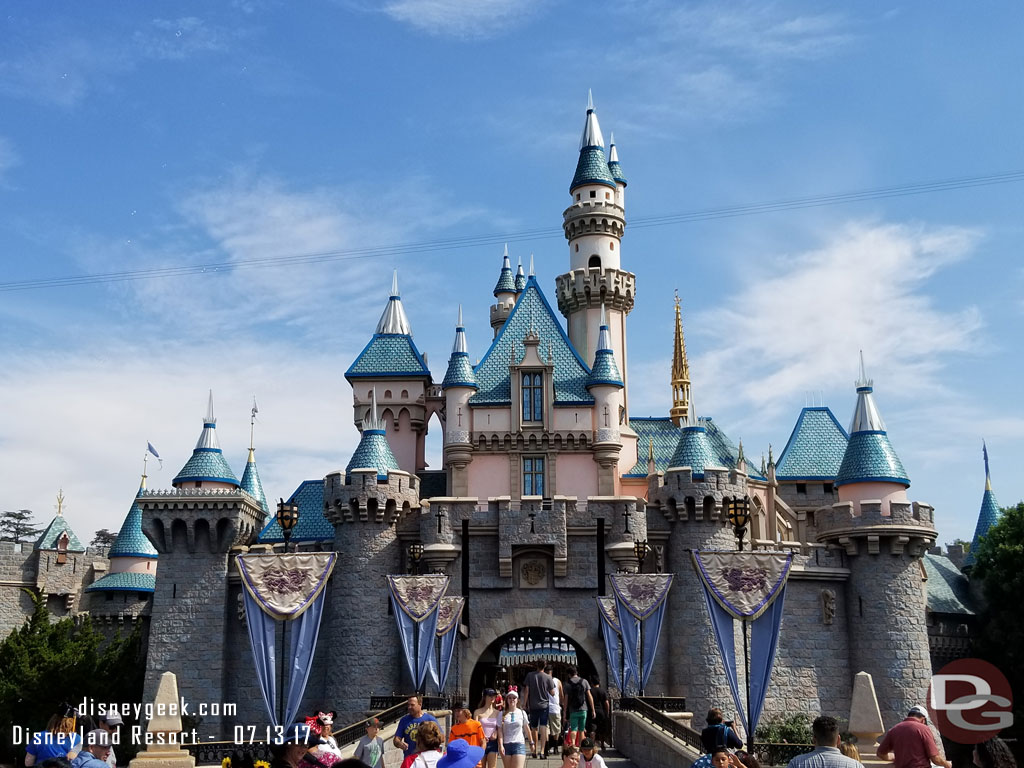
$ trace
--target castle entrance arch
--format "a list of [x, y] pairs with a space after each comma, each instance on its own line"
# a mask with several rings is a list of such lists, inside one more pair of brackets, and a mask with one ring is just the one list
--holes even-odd
[[598, 674], [598, 662], [603, 664], [601, 659], [595, 660], [582, 644], [566, 634], [549, 627], [529, 626], [515, 629], [500, 636], [487, 645], [475, 660], [469, 683], [470, 706], [474, 708], [480, 700], [484, 689], [490, 687], [503, 690], [509, 685], [521, 686], [527, 674], [535, 669], [537, 660], [551, 661], [554, 676], [563, 680], [568, 679], [568, 666], [575, 666], [581, 675], [589, 679]]

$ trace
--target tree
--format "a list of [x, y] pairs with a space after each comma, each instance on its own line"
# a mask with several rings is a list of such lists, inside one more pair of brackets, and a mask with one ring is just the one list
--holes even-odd
[[105, 528], [103, 528], [96, 531], [92, 540], [90, 546], [96, 545], [101, 546], [108, 546], [112, 545], [118, 535]]
[[[1024, 501], [1013, 507], [1005, 508], [999, 520], [980, 541], [975, 556], [975, 563], [971, 579], [981, 581], [985, 602], [979, 626], [984, 628], [975, 643], [978, 654], [998, 667], [1008, 678], [1014, 692], [1024, 691], [1024, 613], [1020, 612], [1019, 600], [1024, 591], [1024, 516]], [[1012, 729], [1019, 732], [1024, 714], [1023, 701], [1018, 697], [1015, 702], [1014, 725]]]
[[34, 541], [42, 533], [42, 529], [34, 524], [32, 510], [22, 509], [14, 511], [5, 511], [0, 514], [0, 540], [11, 541], [18, 543], [25, 541]]

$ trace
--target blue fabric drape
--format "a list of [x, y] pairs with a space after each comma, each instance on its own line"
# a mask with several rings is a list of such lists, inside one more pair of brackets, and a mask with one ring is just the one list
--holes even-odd
[[417, 660], [417, 675], [414, 679], [416, 690], [423, 690], [424, 685], [431, 659], [435, 653], [435, 642], [438, 614], [436, 607], [429, 615], [419, 623], [416, 629], [419, 635], [418, 648], [419, 656]]
[[620, 692], [624, 691], [621, 670], [622, 658], [620, 652], [620, 638], [619, 634], [605, 617], [603, 612], [599, 610], [600, 622], [606, 655], [608, 662], [611, 678], [615, 686]]
[[438, 641], [440, 645], [440, 678], [437, 683], [439, 693], [443, 691], [452, 664], [457, 636], [458, 624], [454, 624], [449, 631], [440, 637]]
[[288, 680], [285, 719], [284, 724], [289, 724], [295, 722], [308, 681], [312, 666], [312, 659], [316, 648], [323, 610], [326, 590], [322, 590], [307, 610], [296, 619], [286, 624], [290, 633], [288, 647], [290, 666]]
[[641, 665], [642, 675], [642, 680], [640, 684], [640, 689], [645, 690], [653, 669], [654, 662], [658, 647], [661, 629], [667, 606], [667, 600], [663, 600], [653, 613], [642, 622], [642, 638], [643, 636]]
[[708, 591], [704, 589], [704, 594], [716, 640], [725, 669], [736, 710], [746, 729], [745, 708], [741, 699], [738, 684], [736, 661], [733, 618], [712, 598]]
[[768, 610], [752, 623], [750, 642], [750, 695], [751, 717], [750, 732], [755, 732], [763, 707], [779, 640], [785, 594], [785, 586], [783, 586], [778, 596]]
[[[616, 608], [621, 634], [623, 649], [623, 656], [625, 664], [625, 683], [628, 687], [630, 681], [637, 682], [641, 679], [640, 671], [639, 648], [640, 620], [635, 617], [622, 602], [616, 593]], [[637, 693], [639, 690], [639, 685], [637, 685]]]
[[277, 667], [276, 660], [275, 621], [263, 611], [247, 590], [243, 589], [242, 593], [245, 607], [248, 632], [257, 676], [268, 715], [268, 722], [273, 725], [283, 725], [277, 721], [276, 674]]
[[[437, 605], [421, 622], [414, 621], [397, 602], [394, 592], [389, 592], [401, 642], [411, 679], [416, 690], [422, 691], [428, 672], [432, 666], [431, 659], [435, 652], [435, 640], [438, 617]], [[436, 672], [430, 678], [436, 681]]]
[[416, 622], [402, 610], [393, 592], [389, 592], [393, 610], [404, 655], [411, 679], [415, 685], [417, 678], [417, 669], [414, 648], [415, 643], [414, 634], [417, 630]]

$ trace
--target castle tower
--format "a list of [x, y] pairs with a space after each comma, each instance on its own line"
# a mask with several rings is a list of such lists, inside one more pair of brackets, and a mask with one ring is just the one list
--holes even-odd
[[614, 131], [610, 136], [608, 163], [609, 171], [613, 179], [616, 183], [616, 202], [618, 206], [624, 209], [624, 198], [627, 182], [619, 160], [618, 153], [614, 138]]
[[850, 439], [836, 480], [840, 501], [814, 511], [818, 541], [843, 547], [850, 576], [845, 586], [851, 673], [866, 671], [873, 676], [879, 706], [886, 729], [901, 720], [910, 707], [925, 700], [931, 672], [921, 557], [936, 538], [932, 506], [907, 500], [908, 478], [891, 445], [873, 399], [871, 381], [866, 378], [862, 360], [857, 389], [858, 399], [850, 431]]
[[[324, 481], [324, 514], [335, 528], [334, 548], [339, 555], [327, 598], [330, 602], [321, 636], [327, 643], [324, 658], [335, 659], [344, 654], [345, 664], [329, 663], [325, 670], [325, 689], [330, 701], [338, 706], [340, 723], [364, 717], [368, 692], [399, 689], [398, 671], [403, 664], [392, 618], [384, 616], [384, 575], [404, 572], [404, 551], [398, 535], [399, 522], [419, 510], [419, 479], [400, 468], [377, 410], [372, 390], [370, 407], [363, 420], [361, 439], [345, 470], [327, 475]], [[353, 610], [353, 597], [359, 594], [365, 610]]]
[[615, 496], [619, 473], [618, 468], [622, 444], [619, 428], [619, 416], [623, 383], [611, 346], [609, 329], [606, 322], [604, 305], [601, 309], [601, 323], [593, 366], [585, 386], [595, 399], [596, 426], [594, 448], [594, 461], [598, 463], [598, 496]]
[[[139, 504], [139, 498], [146, 490], [146, 475], [142, 474], [139, 489], [116, 537], [108, 552], [109, 572], [85, 589], [91, 593], [114, 593], [115, 601], [118, 593], [123, 597], [127, 594], [134, 595], [135, 602], [140, 602], [139, 598], [146, 598], [154, 592], [156, 579], [158, 551], [142, 532], [142, 510]], [[93, 597], [92, 612], [105, 612], [105, 605]], [[121, 605], [114, 606], [120, 613], [125, 605], [123, 600]]]
[[257, 500], [264, 513], [264, 524], [270, 519], [270, 513], [255, 460], [254, 451], [254, 426], [258, 409], [254, 398], [251, 414], [250, 433], [250, 443], [247, 461], [240, 484], [241, 489]]
[[446, 401], [447, 420], [444, 443], [444, 463], [448, 473], [448, 495], [459, 497], [468, 496], [468, 469], [472, 459], [470, 398], [478, 388], [473, 367], [470, 361], [461, 305], [460, 304], [454, 342], [442, 387]]
[[678, 427], [687, 422], [690, 404], [690, 382], [688, 361], [686, 354], [685, 341], [681, 317], [680, 300], [677, 292], [675, 296], [675, 318], [672, 367], [671, 372], [672, 377], [671, 381], [673, 402], [670, 412], [670, 416], [674, 424]]
[[523, 283], [523, 288], [517, 287], [517, 278], [512, 273], [507, 243], [504, 249], [502, 266], [493, 293], [497, 302], [490, 309], [490, 323], [495, 337], [497, 336], [511, 312], [518, 295], [525, 286], [525, 277]]
[[[525, 289], [526, 283], [526, 276], [524, 272], [521, 257], [519, 257], [518, 262], [517, 269], [514, 280], [515, 290], [517, 295]], [[532, 266], [531, 268], [531, 275], [532, 273]]]
[[992, 490], [989, 467], [989, 459], [986, 447], [983, 442], [983, 452], [985, 471], [985, 487], [976, 527], [969, 551], [964, 561], [962, 570], [967, 573], [973, 568], [976, 562], [976, 553], [982, 539], [999, 520], [1001, 513], [1001, 509]]
[[623, 404], [628, 416], [628, 360], [626, 344], [626, 317], [633, 307], [635, 292], [635, 275], [622, 269], [620, 263], [621, 240], [625, 226], [624, 195], [625, 181], [616, 155], [614, 170], [605, 155], [603, 136], [591, 101], [588, 105], [576, 171], [570, 185], [571, 205], [563, 212], [563, 229], [569, 248], [569, 271], [556, 278], [559, 309], [567, 320], [569, 338], [577, 351], [585, 360], [593, 360], [596, 353], [601, 321], [600, 314], [602, 304], [606, 306], [611, 348], [620, 363], [624, 381]]
[[[87, 567], [86, 548], [77, 537], [64, 515], [64, 496], [62, 490], [57, 495], [57, 512], [33, 546], [39, 555], [36, 565], [36, 589], [55, 615], [60, 617], [75, 612], [83, 575]], [[51, 597], [63, 598], [57, 601], [50, 601]]]
[[359, 429], [370, 405], [371, 392], [375, 393], [381, 408], [379, 417], [389, 436], [389, 443], [402, 469], [413, 474], [425, 467], [425, 439], [427, 428], [427, 409], [426, 400], [432, 381], [425, 357], [417, 349], [399, 291], [397, 271], [393, 275], [392, 287], [388, 302], [371, 339], [345, 374], [353, 390], [354, 422]]
[[[237, 627], [229, 623], [228, 578], [231, 548], [251, 542], [262, 527], [264, 512], [253, 497], [240, 489], [239, 484], [223, 456], [215, 432], [212, 392], [202, 432], [192, 455], [175, 478], [170, 490], [140, 490], [136, 501], [141, 510], [142, 530], [160, 556], [160, 571], [154, 589], [145, 682], [144, 700], [151, 700], [163, 672], [171, 670], [177, 675], [180, 694], [189, 702], [229, 701], [225, 669], [229, 667], [227, 638]], [[204, 718], [203, 728], [224, 738], [233, 723], [213, 714]], [[190, 648], [188, 663], [182, 664], [181, 648]]]

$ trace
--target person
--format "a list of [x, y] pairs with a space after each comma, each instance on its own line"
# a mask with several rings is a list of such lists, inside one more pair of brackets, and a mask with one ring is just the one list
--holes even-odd
[[484, 755], [484, 747], [471, 744], [466, 740], [458, 738], [450, 742], [446, 754], [438, 761], [437, 768], [473, 768], [480, 763]]
[[722, 710], [717, 707], [712, 707], [706, 717], [707, 726], [701, 732], [701, 740], [704, 750], [709, 753], [720, 747], [735, 749], [741, 748], [744, 744], [734, 729], [732, 722], [725, 722]]
[[568, 670], [569, 676], [566, 687], [567, 711], [567, 744], [580, 745], [585, 732], [587, 715], [594, 712], [594, 701], [588, 681], [580, 677], [575, 666], [569, 666]]
[[891, 728], [882, 739], [876, 751], [876, 757], [880, 760], [894, 763], [896, 768], [927, 768], [931, 764], [945, 768], [952, 768], [952, 763], [941, 756], [931, 731], [927, 725], [927, 711], [921, 706], [914, 706], [909, 710], [905, 719]]
[[341, 759], [341, 753], [336, 740], [333, 736], [333, 722], [336, 717], [336, 711], [332, 710], [320, 709], [313, 715], [306, 717], [305, 722], [314, 734], [319, 737], [321, 742], [318, 749], [318, 753], [332, 753], [336, 758]]
[[438, 721], [424, 721], [419, 724], [416, 733], [416, 751], [406, 757], [402, 764], [401, 768], [436, 768], [437, 764], [443, 755], [441, 750], [444, 743], [443, 737]]
[[738, 750], [733, 756], [734, 760], [732, 761], [735, 768], [761, 768], [761, 765], [756, 756], [743, 750]]
[[529, 720], [532, 758], [538, 757], [538, 749], [542, 750], [545, 757], [547, 753], [549, 699], [555, 690], [555, 686], [552, 677], [544, 672], [545, 661], [540, 660], [536, 662], [535, 669], [527, 675], [524, 684], [524, 693], [523, 708], [527, 711]]
[[580, 745], [581, 757], [579, 764], [579, 768], [606, 768], [603, 758], [598, 754], [594, 740], [588, 737], [583, 739]]
[[717, 747], [710, 752], [703, 754], [692, 764], [691, 768], [762, 768], [754, 756], [741, 752], [733, 754], [725, 747]]
[[601, 749], [605, 749], [607, 745], [611, 740], [611, 723], [610, 702], [605, 690], [601, 688], [598, 677], [594, 675], [591, 679], [591, 695], [593, 702], [593, 732], [592, 737]]
[[109, 768], [116, 768], [117, 765], [115, 751], [113, 745], [115, 738], [114, 734], [123, 723], [121, 716], [115, 711], [110, 711], [98, 717], [97, 722], [98, 727], [111, 735], [111, 745], [108, 756], [107, 761]]
[[973, 764], [979, 768], [1017, 768], [1017, 764], [1013, 755], [1005, 741], [996, 736], [988, 740], [975, 745], [973, 755]]
[[812, 732], [815, 746], [814, 750], [808, 753], [799, 755], [789, 761], [787, 768], [863, 768], [860, 763], [845, 756], [839, 750], [840, 736], [839, 725], [834, 717], [821, 715], [812, 722]]
[[528, 725], [524, 713], [518, 709], [518, 691], [512, 686], [504, 696], [505, 708], [498, 731], [499, 753], [502, 757], [504, 768], [523, 768], [526, 758], [526, 729]]
[[318, 743], [318, 738], [305, 723], [297, 722], [286, 728], [281, 736], [271, 741], [268, 745], [272, 758], [269, 768], [296, 768], [303, 759], [309, 749]]
[[480, 703], [473, 716], [481, 725], [485, 740], [485, 768], [494, 768], [497, 762], [498, 754], [498, 730], [502, 711], [496, 706], [497, 692], [494, 688], [486, 688], [483, 692]]
[[561, 680], [553, 676], [553, 667], [549, 662], [544, 669], [545, 674], [551, 676], [555, 686], [555, 690], [549, 697], [548, 720], [548, 740], [558, 744], [562, 727], [562, 716], [564, 705], [564, 687]]
[[378, 735], [381, 724], [379, 718], [372, 718], [366, 722], [366, 735], [360, 738], [356, 746], [353, 757], [361, 761], [372, 768], [383, 768], [383, 761], [384, 743], [382, 738]]
[[457, 704], [453, 709], [455, 721], [450, 730], [448, 740], [449, 744], [456, 739], [461, 739], [472, 745], [483, 747], [485, 740], [482, 724], [478, 721], [472, 718], [470, 709], [464, 704]]
[[848, 740], [842, 740], [839, 746], [840, 752], [845, 756], [855, 760], [861, 763], [861, 757], [856, 744]]
[[70, 768], [70, 761], [63, 757], [55, 757], [53, 758], [48, 758], [38, 765], [42, 768]]
[[407, 701], [407, 715], [402, 717], [399, 721], [393, 743], [397, 748], [402, 749], [406, 758], [416, 752], [416, 734], [422, 723], [431, 722], [439, 726], [435, 717], [429, 713], [424, 713], [422, 709], [422, 695], [411, 695]]
[[580, 751], [578, 747], [574, 745], [567, 745], [563, 747], [561, 754], [562, 760], [560, 768], [577, 768], [580, 760]]
[[110, 736], [107, 731], [97, 728], [86, 733], [83, 748], [71, 763], [72, 768], [107, 768], [107, 760], [110, 750]]
[[61, 714], [55, 714], [49, 719], [45, 731], [33, 734], [27, 746], [24, 764], [27, 768], [50, 758], [59, 757], [72, 761], [81, 750], [81, 737], [76, 730], [76, 710], [68, 705], [60, 710]]

